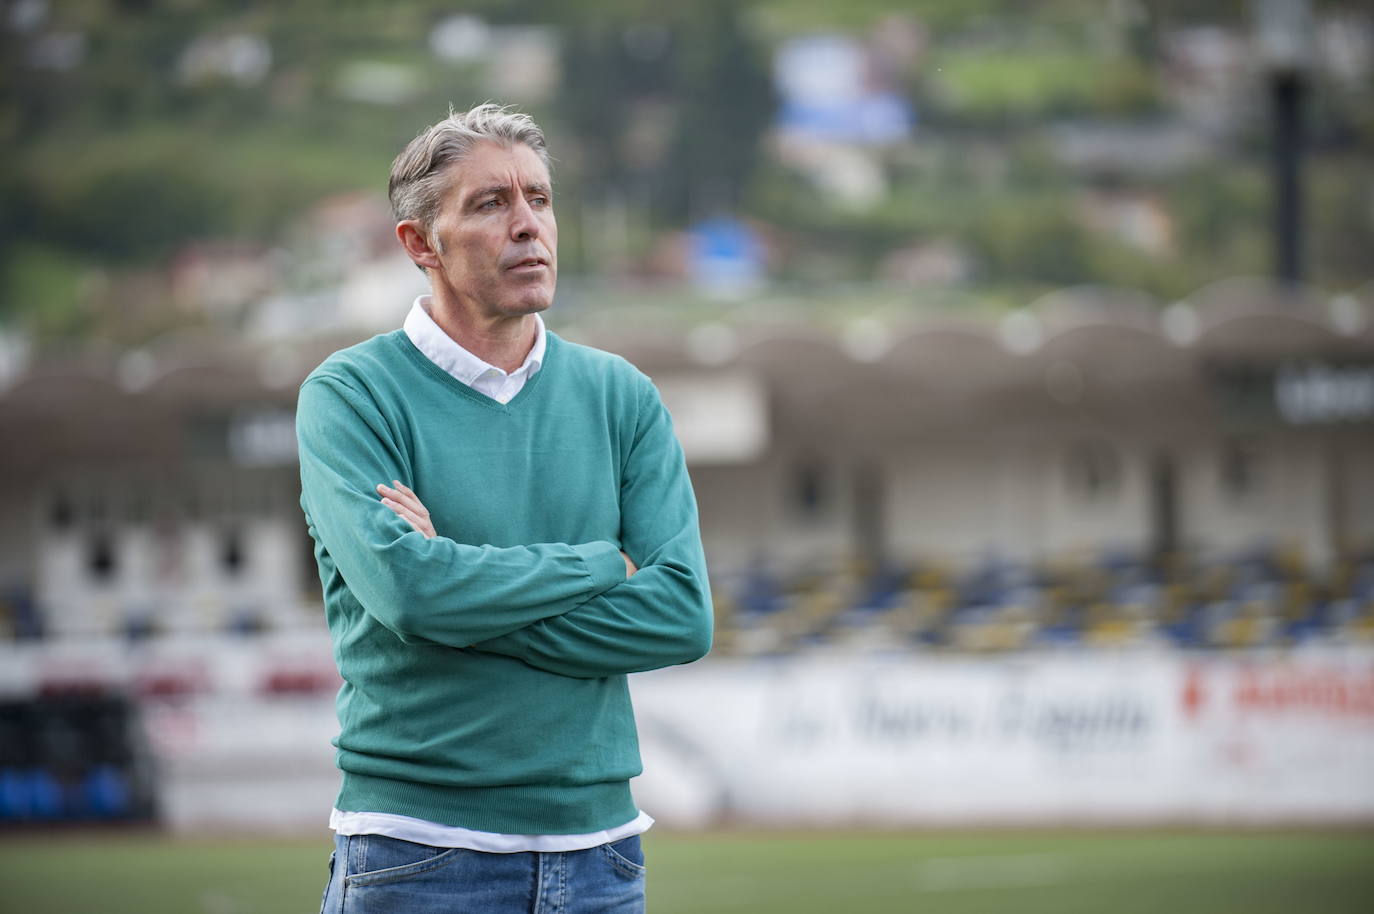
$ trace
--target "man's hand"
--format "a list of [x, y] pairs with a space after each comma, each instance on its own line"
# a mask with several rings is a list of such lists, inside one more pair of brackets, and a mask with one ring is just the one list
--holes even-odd
[[394, 488], [381, 484], [377, 484], [377, 490], [382, 495], [381, 502], [409, 523], [416, 530], [427, 538], [432, 538], [437, 535], [428, 511], [413, 491], [398, 480], [393, 480]]
[[621, 554], [625, 562], [626, 568], [626, 578], [629, 579], [638, 569], [638, 568], [630, 557], [622, 549]]

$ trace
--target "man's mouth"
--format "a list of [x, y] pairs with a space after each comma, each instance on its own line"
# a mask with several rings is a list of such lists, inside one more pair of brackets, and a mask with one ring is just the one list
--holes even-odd
[[548, 267], [548, 263], [545, 259], [537, 257], [530, 257], [517, 261], [507, 268], [509, 271], [524, 271]]

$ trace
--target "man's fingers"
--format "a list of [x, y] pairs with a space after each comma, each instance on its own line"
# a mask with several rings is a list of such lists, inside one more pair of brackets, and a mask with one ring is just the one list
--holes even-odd
[[428, 511], [413, 491], [397, 480], [392, 480], [397, 489], [380, 483], [375, 487], [382, 497], [382, 502], [404, 519], [416, 530], [430, 539], [438, 535]]
[[420, 532], [428, 538], [436, 536], [436, 534], [428, 520], [419, 516], [410, 508], [388, 497], [382, 499], [382, 503], [407, 522], [418, 532]]
[[384, 498], [388, 497], [397, 503], [405, 506], [418, 514], [427, 512], [423, 510], [423, 506], [412, 493], [408, 495], [400, 490], [380, 483], [376, 489]]
[[381, 501], [385, 505], [418, 529], [420, 525], [420, 519], [416, 513], [408, 506], [390, 497], [384, 497]]
[[412, 492], [384, 484], [378, 484], [377, 489], [383, 496], [387, 496], [398, 502], [414, 508], [414, 503], [419, 501]]
[[397, 480], [393, 480], [394, 488], [379, 484], [378, 489], [385, 495], [392, 497], [399, 502], [406, 505], [422, 517], [428, 517], [429, 513], [414, 491]]

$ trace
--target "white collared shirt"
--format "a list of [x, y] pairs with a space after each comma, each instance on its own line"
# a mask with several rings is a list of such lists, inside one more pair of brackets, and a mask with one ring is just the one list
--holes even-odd
[[[580, 850], [618, 841], [648, 830], [655, 820], [642, 811], [631, 821], [612, 829], [592, 833], [560, 835], [520, 835], [483, 832], [396, 814], [333, 809], [329, 826], [340, 835], [377, 834], [436, 847], [455, 847], [492, 853], [551, 852]], [[416, 299], [404, 323], [404, 331], [416, 348], [439, 367], [462, 383], [501, 403], [508, 403], [541, 367], [546, 349], [546, 335], [542, 319], [535, 313], [536, 337], [530, 352], [520, 367], [509, 373], [489, 364], [462, 347], [438, 326], [427, 310], [432, 304], [431, 296], [423, 295]]]
[[521, 366], [509, 373], [484, 361], [453, 340], [434, 320], [429, 311], [432, 306], [432, 296], [422, 295], [415, 300], [404, 322], [404, 331], [415, 346], [437, 366], [465, 385], [501, 403], [508, 403], [540, 369], [546, 350], [546, 335], [543, 320], [537, 313], [533, 315], [536, 326], [536, 336], [533, 346]]

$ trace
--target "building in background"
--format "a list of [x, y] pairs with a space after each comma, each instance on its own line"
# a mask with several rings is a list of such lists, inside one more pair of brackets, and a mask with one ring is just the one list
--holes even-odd
[[[846, 568], [871, 584], [831, 593], [833, 616], [864, 606], [864, 589], [887, 574], [894, 601], [912, 600], [921, 567], [943, 569], [950, 581], [997, 563], [1025, 570], [1128, 562], [1156, 575], [1145, 615], [1162, 628], [1168, 564], [1228, 563], [1263, 554], [1324, 582], [1374, 551], [1374, 482], [1358, 468], [1374, 454], [1374, 324], [1364, 293], [1327, 298], [1285, 296], [1263, 282], [1236, 280], [1163, 308], [1142, 295], [1089, 289], [1066, 290], [995, 321], [935, 319], [903, 325], [866, 318], [835, 331], [800, 323], [708, 323], [682, 333], [582, 317], [570, 335], [626, 355], [660, 383], [687, 453], [721, 606], [752, 607], [745, 577], [769, 571], [783, 591], [807, 569]], [[339, 340], [312, 338], [229, 344], [207, 337], [172, 339], [160, 348], [34, 364], [0, 392], [0, 434], [27, 445], [0, 456], [10, 493], [2, 530], [9, 629], [15, 635], [75, 636], [270, 629], [318, 625], [316, 581], [299, 512], [292, 415], [295, 385]], [[1341, 594], [1311, 594], [1314, 603], [1357, 597], [1349, 612], [1363, 620], [1374, 607], [1346, 581]], [[1279, 615], [1285, 602], [1274, 598], [1263, 612]], [[1265, 643], [1292, 643], [1276, 629]]]

